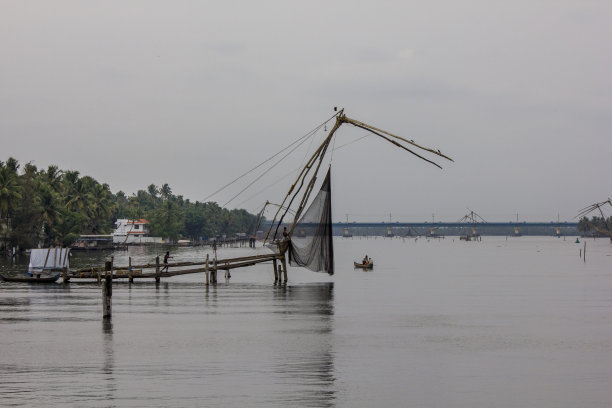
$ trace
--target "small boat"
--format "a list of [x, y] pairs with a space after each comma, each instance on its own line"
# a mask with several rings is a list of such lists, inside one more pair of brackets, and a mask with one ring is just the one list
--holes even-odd
[[369, 262], [365, 264], [356, 262], [354, 262], [354, 266], [355, 268], [366, 269], [373, 269], [374, 263], [371, 259]]
[[11, 282], [46, 283], [51, 283], [57, 281], [64, 270], [68, 270], [69, 266], [69, 262], [70, 248], [52, 248], [30, 249], [30, 261], [28, 267], [28, 272], [15, 275], [4, 275], [0, 274], [0, 280]]
[[4, 281], [11, 282], [17, 282], [40, 283], [52, 283], [58, 280], [62, 272], [58, 272], [54, 274], [40, 273], [33, 272], [32, 276], [24, 274], [24, 275], [13, 276], [5, 275], [0, 274], [0, 279]]

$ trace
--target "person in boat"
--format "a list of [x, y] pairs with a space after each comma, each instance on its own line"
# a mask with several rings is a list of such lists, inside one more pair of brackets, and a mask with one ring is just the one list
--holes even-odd
[[369, 262], [369, 258], [368, 258], [367, 254], [366, 254], [362, 261], [362, 264], [365, 265]]
[[284, 239], [287, 240], [289, 237], [289, 235], [286, 227], [284, 227], [282, 234]]

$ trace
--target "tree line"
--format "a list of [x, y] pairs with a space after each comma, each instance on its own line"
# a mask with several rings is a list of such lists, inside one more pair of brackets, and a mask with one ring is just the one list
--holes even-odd
[[168, 183], [159, 187], [153, 184], [129, 196], [121, 190], [113, 195], [107, 183], [101, 183], [89, 176], [81, 176], [77, 170], [61, 170], [53, 164], [44, 169], [39, 169], [30, 162], [22, 166], [12, 157], [5, 162], [0, 161], [0, 238], [4, 247], [34, 248], [39, 245], [71, 245], [81, 234], [110, 234], [114, 229], [116, 220], [121, 218], [134, 219], [148, 219], [151, 234], [175, 241], [181, 238], [196, 240], [202, 237], [209, 237], [240, 232], [252, 233], [256, 227], [257, 217], [242, 209], [226, 210], [214, 202], [192, 202], [180, 195], [174, 195]]
[[585, 216], [579, 219], [577, 230], [584, 235], [604, 236], [608, 236], [612, 238], [612, 217], [607, 218], [598, 216], [594, 216], [590, 219]]

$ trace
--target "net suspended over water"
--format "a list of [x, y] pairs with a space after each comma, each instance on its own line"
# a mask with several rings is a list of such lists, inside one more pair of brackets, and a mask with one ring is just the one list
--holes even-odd
[[330, 169], [327, 174], [319, 192], [309, 207], [304, 214], [295, 225], [289, 246], [289, 260], [290, 264], [304, 267], [316, 272], [326, 272], [333, 276], [334, 270], [334, 260], [332, 236], [331, 193]]

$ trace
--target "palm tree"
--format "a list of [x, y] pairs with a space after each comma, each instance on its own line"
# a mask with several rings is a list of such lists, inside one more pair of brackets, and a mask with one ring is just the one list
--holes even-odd
[[40, 183], [39, 178], [38, 168], [30, 162], [23, 167], [23, 174], [17, 178], [20, 188], [21, 199], [12, 214], [11, 220], [12, 224], [12, 233], [11, 235], [16, 245], [32, 247], [38, 242], [40, 230], [40, 214], [41, 210], [38, 189]]
[[49, 185], [43, 184], [40, 189], [39, 193], [41, 210], [42, 228], [45, 239], [52, 241], [56, 238], [58, 226], [61, 221], [61, 212], [58, 195], [55, 193]]
[[21, 192], [21, 188], [16, 171], [18, 167], [15, 160], [11, 158], [14, 162], [9, 165], [8, 160], [6, 165], [0, 162], [0, 220], [5, 222], [5, 240], [6, 242], [7, 233], [11, 231], [10, 219], [15, 208], [17, 208], [19, 201], [22, 197]]
[[154, 201], [158, 198], [157, 195], [160, 192], [155, 184], [151, 184], [147, 187], [147, 191], [153, 200]]
[[16, 174], [18, 173], [18, 170], [20, 166], [18, 163], [18, 161], [12, 157], [9, 157], [9, 158], [6, 163], [6, 167], [7, 167], [12, 170], [13, 173]]
[[[59, 193], [61, 190], [61, 184], [62, 176], [63, 172], [55, 165], [50, 165], [45, 173], [44, 169], [42, 172], [43, 180], [54, 192]], [[78, 177], [78, 171], [77, 174]]]
[[162, 197], [164, 200], [168, 200], [172, 194], [172, 190], [171, 189], [167, 183], [166, 183], [164, 184], [163, 184], [160, 190], [160, 193]]
[[72, 193], [67, 199], [66, 204], [67, 209], [74, 212], [81, 212], [86, 215], [89, 209], [89, 205], [91, 201], [93, 187], [96, 183], [95, 180], [88, 176], [86, 176], [77, 180], [76, 184], [73, 186]]
[[17, 206], [19, 198], [21, 200], [21, 188], [19, 184], [18, 177], [12, 168], [8, 166], [0, 166], [0, 219], [9, 216], [11, 211]]
[[77, 184], [79, 180], [79, 171], [73, 171], [69, 170], [64, 173], [62, 180], [62, 187], [61, 189], [62, 193], [62, 197], [65, 205], [69, 201], [71, 196], [76, 189]]
[[112, 196], [109, 186], [107, 183], [102, 184], [96, 183], [93, 187], [91, 194], [90, 217], [91, 233], [105, 233], [110, 226], [111, 217], [113, 213], [115, 204], [113, 203]]

